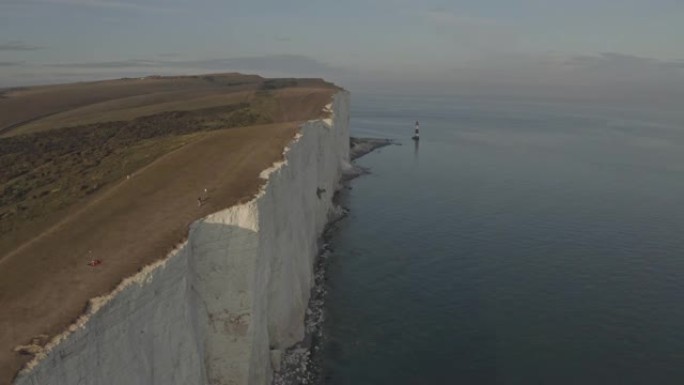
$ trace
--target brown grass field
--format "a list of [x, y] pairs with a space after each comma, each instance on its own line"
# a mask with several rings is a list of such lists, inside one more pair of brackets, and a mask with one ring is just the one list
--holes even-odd
[[[317, 79], [267, 79], [235, 73], [198, 76], [130, 79], [15, 89], [4, 93], [0, 99], [0, 289], [0, 383], [8, 383], [33, 355], [14, 351], [17, 346], [34, 342], [41, 345], [61, 332], [83, 312], [89, 299], [110, 292], [121, 280], [162, 257], [186, 237], [190, 222], [253, 197], [263, 182], [258, 173], [282, 158], [282, 151], [296, 133], [300, 122], [319, 117], [337, 87]], [[198, 208], [197, 199], [205, 188], [209, 190], [207, 202]], [[93, 258], [103, 262], [95, 268], [86, 264]]]

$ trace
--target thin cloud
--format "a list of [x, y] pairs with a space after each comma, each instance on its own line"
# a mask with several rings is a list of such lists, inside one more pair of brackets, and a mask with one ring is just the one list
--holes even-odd
[[653, 84], [659, 84], [664, 87], [669, 87], [677, 83], [684, 86], [684, 66], [682, 62], [676, 61], [669, 61], [617, 53], [607, 52], [596, 55], [585, 55], [570, 57], [562, 64], [566, 74], [590, 82], [626, 82], [630, 83], [639, 82]]
[[159, 65], [162, 61], [146, 60], [140, 60], [130, 59], [132, 60], [114, 61], [94, 62], [72, 63], [63, 63], [50, 65], [51, 67], [66, 68], [98, 69], [119, 69], [147, 67], [154, 67]]
[[448, 71], [422, 76], [423, 89], [434, 91], [441, 89], [445, 92], [456, 92], [460, 89], [472, 94], [492, 95], [510, 97], [528, 97], [532, 99], [553, 98], [567, 100], [604, 101], [618, 104], [623, 103], [639, 104], [669, 108], [684, 99], [684, 67], [680, 61], [665, 61], [654, 58], [642, 57], [609, 52], [592, 55], [571, 56], [558, 54], [493, 54], [454, 67]]
[[0, 51], [32, 51], [42, 49], [44, 48], [42, 47], [30, 45], [18, 40], [8, 41], [4, 43], [0, 43]]
[[117, 10], [146, 11], [178, 11], [179, 9], [175, 7], [157, 5], [153, 5], [134, 2], [103, 0], [23, 0], [19, 1], [15, 0], [10, 0], [5, 4], [26, 5], [51, 5], [77, 7], [102, 8]]
[[60, 63], [48, 65], [47, 67], [60, 68], [106, 70], [118, 69], [122, 70], [139, 69], [153, 69], [157, 70], [172, 69], [204, 70], [213, 71], [252, 71], [256, 72], [271, 71], [296, 75], [306, 75], [310, 74], [323, 75], [334, 73], [340, 73], [342, 69], [303, 55], [283, 54], [281, 55], [272, 55], [248, 57], [222, 58], [216, 58], [193, 60], [134, 59], [117, 61], [87, 62], [77, 63]]
[[167, 63], [168, 64], [190, 66], [213, 70], [219, 70], [223, 69], [238, 70], [263, 71], [276, 71], [297, 74], [318, 73], [316, 74], [329, 73], [338, 70], [337, 68], [307, 56], [290, 54], [282, 54], [280, 55], [272, 55], [218, 59], [213, 59]]
[[582, 67], [596, 67], [629, 68], [649, 68], [653, 69], [657, 67], [662, 68], [684, 68], [684, 62], [678, 61], [669, 61], [652, 58], [609, 52], [604, 52], [597, 55], [580, 55], [572, 57], [567, 60], [566, 64]]
[[0, 67], [11, 67], [20, 66], [24, 64], [26, 62], [18, 61], [0, 61]]

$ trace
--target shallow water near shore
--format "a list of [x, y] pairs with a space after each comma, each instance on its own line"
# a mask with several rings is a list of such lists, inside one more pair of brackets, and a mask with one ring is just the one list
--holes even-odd
[[[327, 277], [326, 319], [321, 357], [324, 384], [605, 384], [684, 384], [684, 236], [684, 120], [680, 115], [604, 108], [445, 98], [391, 97], [355, 94], [352, 99], [352, 135], [398, 139], [403, 145], [384, 148], [357, 161], [373, 173], [356, 180], [342, 198], [350, 213], [333, 235]], [[416, 119], [421, 120], [422, 139], [417, 145], [409, 139]]]

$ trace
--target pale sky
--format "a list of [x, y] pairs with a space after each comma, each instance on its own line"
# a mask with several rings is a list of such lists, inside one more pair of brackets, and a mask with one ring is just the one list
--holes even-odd
[[240, 70], [272, 76], [322, 76], [352, 88], [373, 83], [391, 88], [391, 84], [420, 85], [427, 89], [448, 84], [467, 84], [479, 89], [517, 90], [564, 85], [584, 86], [632, 84], [684, 96], [684, 0], [473, 0], [465, 1], [351, 0], [233, 0], [0, 0], [0, 86], [7, 86], [150, 74], [196, 73]]

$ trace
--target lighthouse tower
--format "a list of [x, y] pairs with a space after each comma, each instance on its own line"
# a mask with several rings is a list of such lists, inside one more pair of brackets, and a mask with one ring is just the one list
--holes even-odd
[[419, 140], [419, 129], [420, 131], [419, 123], [420, 122], [416, 121], [415, 128], [415, 133], [413, 137], [411, 138], [414, 140]]

